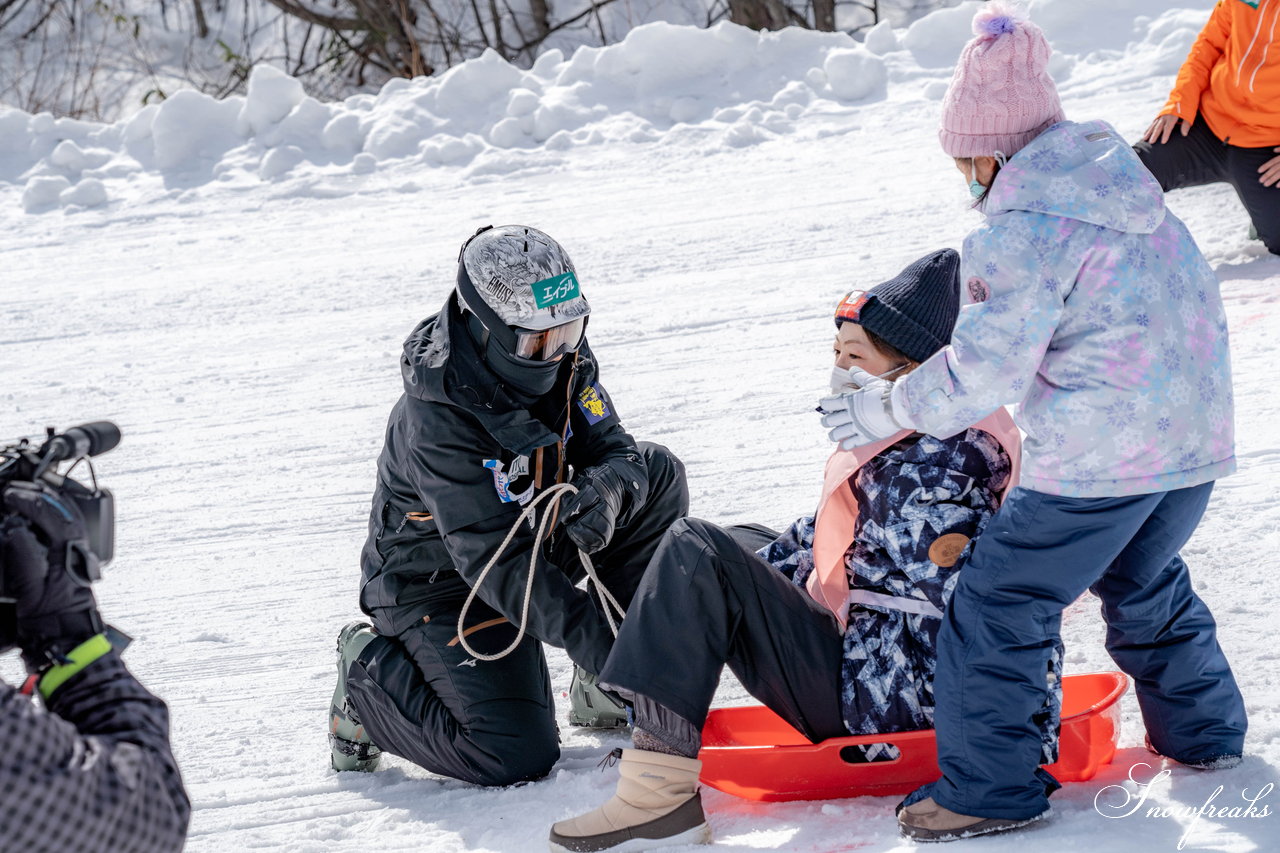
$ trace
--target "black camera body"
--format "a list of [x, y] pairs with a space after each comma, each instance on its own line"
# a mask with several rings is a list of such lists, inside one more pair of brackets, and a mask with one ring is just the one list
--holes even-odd
[[37, 449], [25, 438], [0, 450], [0, 492], [13, 481], [37, 482], [48, 486], [62, 498], [75, 505], [84, 517], [88, 531], [89, 547], [100, 567], [112, 559], [114, 551], [114, 500], [111, 491], [98, 487], [95, 477], [92, 488], [57, 472], [55, 464], [66, 459], [79, 459], [101, 454], [115, 447], [121, 438], [118, 427], [108, 421], [99, 421], [72, 428], [60, 435], [49, 427], [45, 442]]
[[[44, 442], [37, 447], [26, 438], [0, 449], [0, 494], [13, 483], [35, 483], [55, 493], [59, 499], [76, 507], [84, 518], [87, 532], [87, 542], [73, 543], [83, 551], [86, 545], [88, 553], [78, 553], [78, 559], [68, 560], [69, 571], [77, 582], [87, 586], [101, 577], [100, 569], [113, 558], [115, 518], [113, 495], [109, 490], [98, 486], [90, 463], [91, 487], [56, 471], [58, 463], [68, 459], [73, 460], [72, 469], [80, 459], [104, 453], [118, 445], [120, 430], [111, 422], [99, 421], [72, 428], [61, 434], [49, 428]], [[0, 599], [0, 651], [12, 646], [16, 617], [12, 599]], [[0, 522], [4, 521], [4, 510], [0, 506]]]
[[[85, 520], [88, 533], [88, 546], [99, 569], [109, 563], [114, 554], [114, 497], [110, 490], [95, 485], [91, 488], [74, 479], [47, 472], [42, 476], [42, 482], [50, 486], [64, 500], [76, 506]], [[94, 581], [99, 579], [100, 573], [96, 571], [85, 580]], [[0, 476], [0, 490], [7, 484]]]

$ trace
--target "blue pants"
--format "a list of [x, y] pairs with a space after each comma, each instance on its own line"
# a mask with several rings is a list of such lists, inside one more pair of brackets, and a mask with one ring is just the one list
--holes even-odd
[[964, 815], [1022, 820], [1043, 813], [1055, 784], [1038, 767], [1042, 739], [1031, 717], [1045, 703], [1045, 668], [1059, 634], [1062, 610], [1089, 588], [1100, 598], [1108, 630], [1105, 646], [1118, 666], [1133, 679], [1149, 739], [1160, 753], [1181, 761], [1242, 752], [1247, 722], [1243, 701], [1228, 663], [1216, 640], [1213, 616], [1193, 590], [1186, 565], [1178, 555], [1204, 513], [1213, 483], [1180, 490], [1115, 498], [1067, 498], [1016, 488], [980, 537], [963, 572], [940, 629], [935, 684], [938, 755], [943, 778], [908, 798], [908, 802], [929, 794], [942, 806]]

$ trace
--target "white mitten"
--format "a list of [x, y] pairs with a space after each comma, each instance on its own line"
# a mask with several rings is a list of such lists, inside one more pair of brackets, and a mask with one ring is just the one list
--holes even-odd
[[819, 405], [822, 425], [829, 429], [829, 439], [839, 444], [842, 449], [849, 450], [881, 440], [910, 427], [895, 420], [891, 398], [894, 382], [877, 377], [857, 368], [849, 368], [849, 378], [860, 387], [855, 390], [823, 398]]

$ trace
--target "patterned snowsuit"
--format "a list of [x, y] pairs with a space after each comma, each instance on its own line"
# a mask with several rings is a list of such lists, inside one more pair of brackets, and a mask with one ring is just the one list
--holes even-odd
[[[845, 725], [851, 735], [933, 728], [933, 677], [936, 664], [936, 637], [941, 617], [970, 550], [966, 544], [958, 556], [939, 556], [938, 540], [976, 539], [998, 507], [998, 496], [1009, 482], [1010, 460], [989, 433], [972, 428], [945, 440], [915, 434], [885, 450], [855, 472], [850, 484], [859, 508], [853, 543], [844, 556], [849, 588], [861, 593], [850, 606], [844, 635], [840, 687]], [[813, 567], [814, 517], [803, 517], [792, 524], [785, 533], [758, 553], [802, 590]], [[1055, 760], [1060, 690], [1054, 689], [1042, 711], [1045, 764]], [[1061, 676], [1061, 654], [1054, 656], [1047, 674], [1048, 684], [1057, 686]]]
[[[759, 529], [723, 529], [696, 519], [677, 521], [658, 546], [600, 678], [603, 682], [636, 695], [636, 726], [693, 755], [722, 669], [727, 664], [747, 689], [812, 741], [843, 735], [911, 730], [932, 727], [934, 647], [939, 611], [945, 607], [967, 549], [934, 563], [929, 550], [944, 537], [976, 538], [995, 512], [1000, 492], [1010, 480], [1010, 458], [986, 431], [970, 429], [945, 440], [914, 434], [883, 451], [856, 472], [852, 486], [860, 508], [853, 544], [845, 558], [851, 583], [868, 595], [849, 609], [849, 628], [842, 632], [833, 614], [802, 586], [812, 567], [813, 520], [802, 518], [781, 536], [762, 536]], [[1053, 700], [1043, 708], [1045, 761], [1056, 759], [1057, 692], [1049, 688]], [[1045, 675], [1056, 683], [1057, 669]], [[880, 757], [875, 747], [867, 758]]]

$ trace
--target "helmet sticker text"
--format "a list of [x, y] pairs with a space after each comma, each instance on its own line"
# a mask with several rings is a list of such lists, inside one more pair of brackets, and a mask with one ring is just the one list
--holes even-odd
[[574, 271], [569, 271], [560, 275], [538, 281], [531, 285], [536, 306], [540, 308], [545, 308], [565, 302], [580, 296], [579, 284]]

